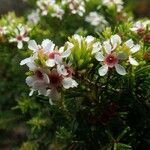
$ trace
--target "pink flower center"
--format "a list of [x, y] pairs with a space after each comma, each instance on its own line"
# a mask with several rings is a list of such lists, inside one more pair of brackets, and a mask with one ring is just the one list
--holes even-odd
[[137, 31], [137, 32], [139, 35], [143, 35], [145, 31], [144, 28], [139, 28]]
[[107, 54], [109, 55], [106, 55], [104, 62], [104, 63], [108, 65], [108, 67], [112, 68], [112, 67], [116, 66], [114, 65], [118, 63], [118, 59], [116, 55], [112, 54]]
[[20, 35], [19, 35], [15, 38], [19, 41], [22, 41], [23, 39], [24, 38]]
[[66, 65], [65, 68], [67, 71], [68, 75], [66, 76], [71, 77], [76, 73], [74, 71], [70, 66]]
[[51, 88], [56, 88], [61, 84], [62, 78], [58, 73], [57, 71], [53, 71], [49, 74], [50, 84]]
[[52, 59], [56, 58], [55, 57], [55, 55], [61, 56], [60, 55], [60, 53], [58, 52], [53, 52], [49, 54], [49, 58]]
[[35, 73], [36, 77], [40, 80], [43, 80], [44, 77], [42, 72], [40, 70], [36, 70]]
[[144, 37], [144, 41], [146, 42], [150, 42], [150, 34], [146, 34]]

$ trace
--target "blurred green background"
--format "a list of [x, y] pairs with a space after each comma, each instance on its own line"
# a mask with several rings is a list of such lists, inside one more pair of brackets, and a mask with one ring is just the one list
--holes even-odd
[[[8, 12], [9, 11], [15, 11], [17, 15], [23, 15], [27, 10], [31, 8], [31, 6], [24, 1], [26, 0], [0, 0], [0, 14], [4, 14]], [[125, 3], [130, 3], [130, 5], [129, 6], [133, 8], [135, 16], [138, 17], [150, 17], [150, 0], [124, 0]]]

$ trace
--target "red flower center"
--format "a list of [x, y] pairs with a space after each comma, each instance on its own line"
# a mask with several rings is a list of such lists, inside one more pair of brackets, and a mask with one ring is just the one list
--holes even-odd
[[146, 42], [150, 42], [150, 32], [148, 35], [147, 33], [144, 37], [144, 41]]
[[108, 54], [105, 58], [104, 63], [108, 65], [108, 67], [113, 68], [111, 67], [115, 67], [113, 66], [118, 63], [118, 59], [116, 55], [112, 54]]
[[49, 75], [50, 82], [50, 86], [53, 88], [56, 88], [61, 84], [62, 78], [58, 73], [57, 71], [52, 71]]
[[139, 28], [137, 31], [137, 32], [139, 35], [143, 35], [145, 31], [144, 28]]
[[20, 35], [19, 35], [15, 38], [19, 41], [22, 41], [23, 37]]
[[60, 53], [58, 52], [53, 52], [49, 54], [49, 58], [52, 59], [56, 58], [55, 57], [55, 55], [61, 56], [60, 55]]
[[40, 70], [36, 70], [35, 73], [36, 77], [40, 80], [43, 80], [44, 77], [42, 72]]
[[66, 65], [65, 68], [67, 71], [68, 75], [66, 76], [71, 77], [76, 73], [74, 71], [70, 66]]

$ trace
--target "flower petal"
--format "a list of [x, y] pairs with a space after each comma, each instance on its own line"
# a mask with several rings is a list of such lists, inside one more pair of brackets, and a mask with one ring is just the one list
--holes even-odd
[[126, 71], [124, 67], [118, 64], [115, 65], [115, 66], [117, 73], [121, 75], [125, 75], [126, 73]]
[[17, 45], [18, 49], [22, 49], [23, 47], [23, 42], [21, 41], [19, 41]]
[[32, 49], [34, 53], [35, 52], [38, 50], [38, 46], [35, 40], [30, 40], [28, 43], [28, 47], [31, 51]]
[[26, 82], [28, 86], [32, 87], [34, 82], [35, 82], [35, 78], [31, 76], [29, 76], [26, 78]]
[[129, 39], [129, 40], [125, 42], [125, 44], [128, 48], [132, 48], [134, 45], [134, 43], [132, 39]]
[[105, 41], [104, 44], [104, 48], [107, 54], [110, 54], [112, 50], [112, 47], [109, 41]]
[[45, 73], [43, 73], [44, 78], [43, 79], [46, 84], [49, 84], [50, 82], [48, 75]]
[[46, 61], [46, 65], [49, 67], [54, 67], [55, 65], [55, 60], [53, 59], [49, 59]]
[[78, 83], [74, 80], [72, 78], [68, 77], [69, 78], [65, 78], [62, 80], [62, 84], [65, 89], [74, 88], [72, 87], [77, 87], [78, 85]]
[[32, 96], [35, 90], [33, 89], [32, 88], [29, 94], [29, 96]]
[[129, 60], [130, 64], [137, 66], [138, 66], [138, 63], [135, 59], [130, 56], [129, 55]]
[[67, 76], [68, 74], [67, 70], [65, 69], [64, 65], [57, 65], [57, 70], [60, 75]]
[[68, 49], [62, 53], [61, 54], [62, 58], [66, 58], [67, 57], [71, 54], [71, 50], [69, 49]]
[[51, 41], [52, 40], [47, 39], [43, 40], [42, 44], [41, 44], [44, 50], [45, 53], [46, 51], [46, 53], [54, 50], [55, 44]]
[[62, 57], [61, 56], [56, 54], [54, 58], [56, 64], [61, 64], [62, 62]]
[[116, 34], [116, 35], [111, 36], [111, 38], [110, 39], [114, 49], [115, 49], [118, 44], [121, 44], [121, 40], [120, 36]]
[[29, 57], [25, 59], [20, 62], [20, 65], [24, 65], [32, 61], [34, 59], [31, 57]]
[[103, 65], [103, 66], [99, 68], [98, 72], [100, 76], [104, 76], [108, 71], [108, 66], [107, 65]]
[[23, 41], [28, 42], [29, 41], [29, 37], [25, 37], [24, 36]]
[[134, 53], [140, 50], [140, 45], [136, 44], [138, 45], [134, 45], [131, 49], [131, 52]]
[[62, 84], [65, 89], [70, 89], [68, 88], [72, 87], [72, 79], [70, 78], [65, 78], [62, 80]]
[[83, 37], [78, 35], [78, 34], [76, 34], [72, 37], [79, 42], [80, 44], [81, 42], [82, 38]]
[[35, 71], [37, 68], [37, 67], [34, 62], [29, 62], [25, 64], [29, 67], [30, 72], [31, 71]]
[[96, 53], [101, 50], [102, 47], [100, 42], [97, 42], [93, 44], [93, 47], [92, 54]]
[[85, 39], [88, 44], [92, 42], [93, 40], [94, 42], [94, 37], [92, 36], [87, 36], [86, 39]]
[[16, 38], [13, 38], [9, 39], [9, 42], [16, 42], [18, 40]]
[[104, 59], [104, 57], [102, 53], [101, 52], [97, 52], [95, 55], [95, 58], [99, 61], [103, 61]]

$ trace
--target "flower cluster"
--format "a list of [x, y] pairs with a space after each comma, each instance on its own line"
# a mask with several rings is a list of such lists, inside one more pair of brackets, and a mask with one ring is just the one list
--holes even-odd
[[78, 14], [79, 16], [83, 16], [83, 15], [85, 12], [85, 2], [82, 0], [63, 0], [62, 2], [63, 6], [65, 4], [67, 4], [73, 15], [74, 14]]
[[57, 48], [53, 42], [47, 39], [44, 39], [41, 45], [39, 45], [33, 40], [29, 41], [28, 48], [33, 52], [32, 56], [21, 61], [20, 65], [24, 65], [25, 64], [29, 67], [30, 73], [29, 72], [30, 75], [26, 78], [26, 82], [27, 84], [31, 89], [30, 95], [32, 95], [34, 91], [38, 91], [38, 94], [48, 96], [50, 100], [51, 104], [53, 99], [57, 100], [60, 99], [59, 89], [63, 86], [64, 89], [68, 89], [70, 88], [77, 87], [78, 83], [73, 79], [74, 72], [70, 64], [66, 64], [63, 60], [67, 58], [71, 53], [71, 48], [74, 46], [68, 43], [67, 46], [63, 47]]
[[127, 74], [125, 68], [121, 65], [119, 65], [124, 63], [125, 62], [123, 61], [128, 62], [132, 65], [138, 66], [138, 62], [133, 58], [134, 53], [135, 53], [140, 50], [140, 45], [134, 45], [134, 43], [132, 39], [130, 39], [124, 43], [123, 44], [120, 36], [116, 34], [117, 35], [112, 35], [111, 38], [105, 41], [104, 41], [102, 45], [98, 45], [99, 49], [96, 46], [96, 52], [94, 47], [93, 51], [94, 50], [93, 54], [94, 53], [96, 59], [101, 62], [102, 66], [100, 67], [98, 71], [100, 76], [104, 76], [108, 71], [110, 69], [115, 68], [118, 74], [123, 75]]
[[116, 6], [117, 10], [117, 12], [121, 12], [123, 8], [123, 1], [121, 0], [102, 0], [103, 5], [107, 6], [108, 7]]
[[104, 16], [100, 15], [95, 11], [94, 12], [90, 12], [88, 16], [86, 16], [85, 21], [90, 23], [92, 26], [96, 27], [95, 31], [96, 29], [96, 31], [100, 31], [105, 28], [108, 24], [109, 23], [105, 20]]
[[49, 10], [52, 10], [51, 16], [54, 17], [58, 17], [56, 18], [62, 19], [63, 14], [64, 16], [64, 11], [58, 4], [57, 5], [55, 0], [38, 0], [37, 3], [37, 5], [41, 12], [41, 16], [42, 14], [44, 16], [48, 14]]

